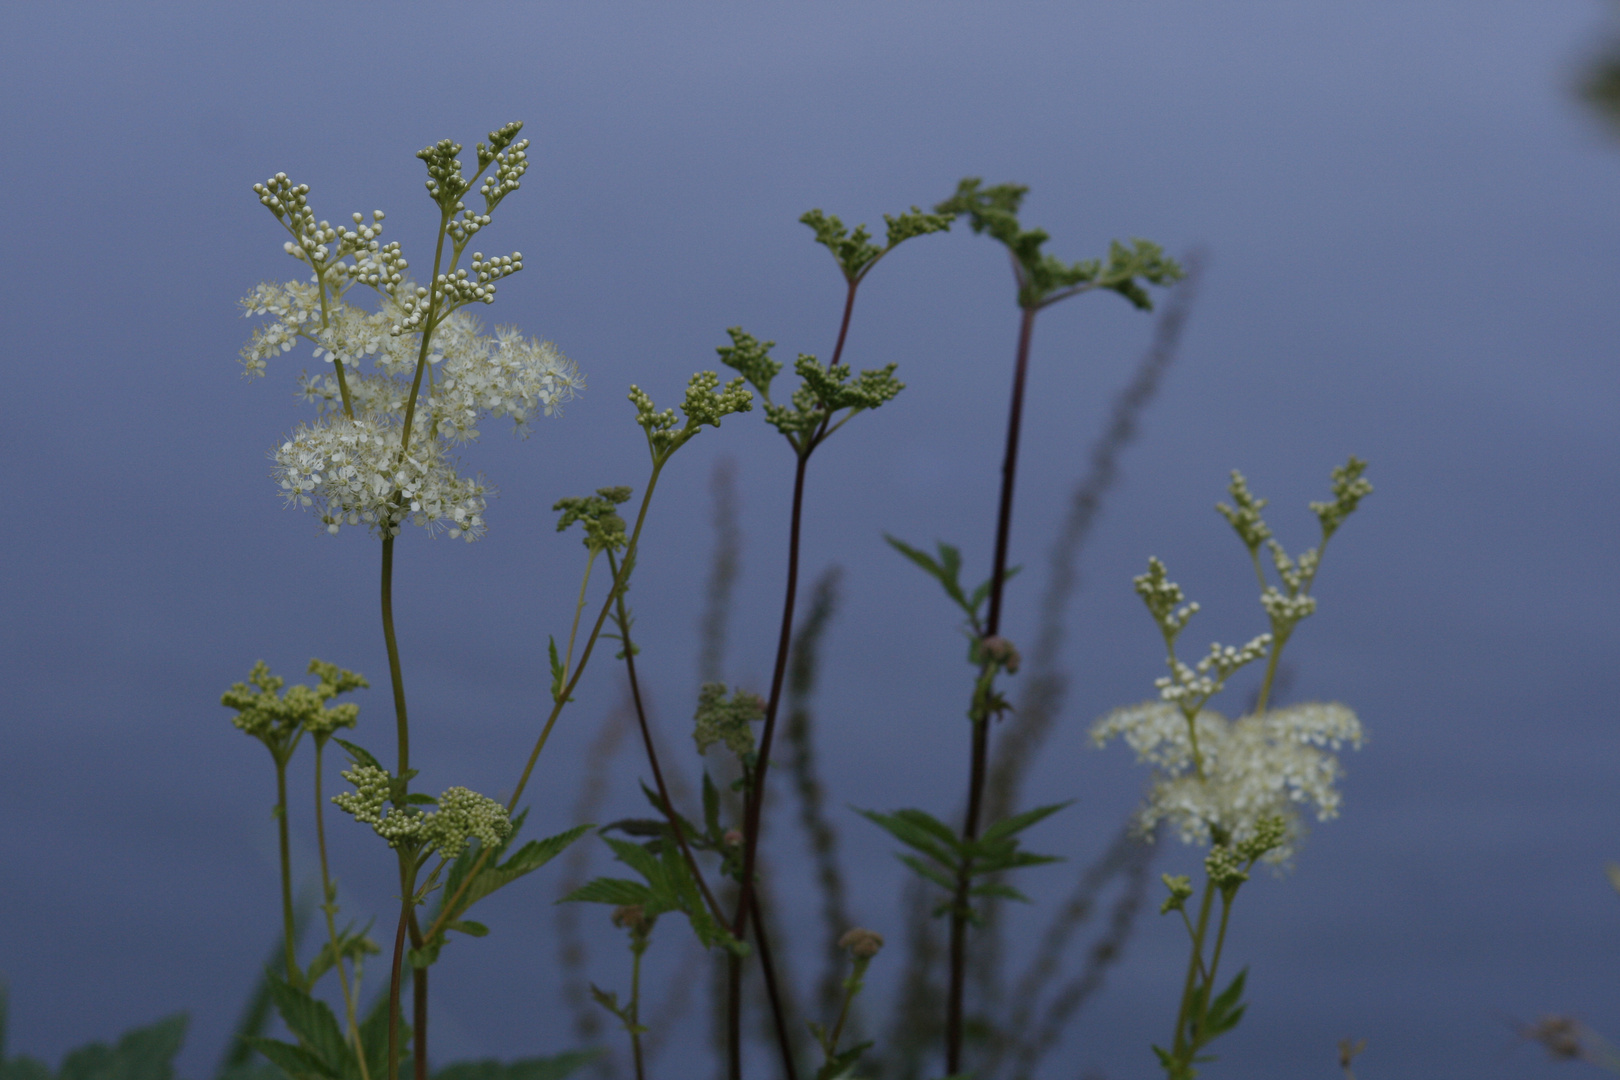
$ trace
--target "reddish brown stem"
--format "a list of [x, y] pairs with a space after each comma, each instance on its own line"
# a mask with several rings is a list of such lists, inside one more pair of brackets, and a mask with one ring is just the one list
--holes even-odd
[[408, 916], [410, 912], [410, 900], [408, 896], [403, 901], [392, 959], [389, 999], [388, 1046], [388, 1080], [398, 1080], [399, 1050], [399, 1032], [398, 1028], [400, 997], [400, 985]]
[[[1008, 424], [998, 512], [989, 612], [985, 628], [985, 637], [999, 633], [1012, 509], [1030, 343], [1037, 307], [1025, 306], [1022, 311]], [[947, 1075], [961, 1072], [967, 944], [967, 916], [972, 873], [972, 859], [964, 859], [957, 878], [951, 915], [950, 954], [950, 979], [947, 1002], [946, 1031]], [[973, 722], [969, 793], [963, 831], [963, 838], [970, 843], [978, 838], [988, 760], [988, 716], [974, 716]]]

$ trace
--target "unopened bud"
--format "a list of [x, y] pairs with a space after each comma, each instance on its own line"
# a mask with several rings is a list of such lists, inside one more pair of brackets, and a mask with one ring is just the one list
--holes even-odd
[[980, 640], [981, 654], [988, 660], [1001, 666], [1010, 674], [1015, 674], [1019, 669], [1021, 662], [1020, 653], [1011, 641], [999, 635], [991, 635]]
[[869, 959], [877, 954], [883, 946], [884, 940], [880, 934], [863, 928], [854, 928], [841, 935], [837, 946], [848, 950], [856, 958]]
[[722, 843], [727, 847], [738, 847], [742, 845], [744, 838], [742, 832], [736, 829], [727, 829], [722, 837]]
[[611, 918], [614, 925], [622, 929], [638, 932], [646, 928], [648, 921], [645, 916], [643, 906], [639, 904], [632, 904], [618, 907], [613, 910]]

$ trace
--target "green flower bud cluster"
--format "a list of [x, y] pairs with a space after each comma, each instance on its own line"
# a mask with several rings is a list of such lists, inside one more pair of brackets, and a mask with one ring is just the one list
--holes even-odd
[[615, 508], [629, 499], [632, 490], [628, 485], [599, 488], [595, 496], [565, 498], [555, 503], [552, 510], [561, 512], [556, 531], [563, 532], [576, 521], [582, 522], [585, 533], [584, 544], [591, 553], [623, 550], [627, 545], [626, 524]]
[[723, 682], [704, 683], [700, 690], [695, 719], [694, 738], [700, 754], [706, 753], [708, 746], [721, 741], [740, 759], [748, 760], [754, 752], [755, 742], [750, 722], [764, 719], [765, 703], [758, 695], [737, 689], [727, 701], [727, 687]]
[[1232, 848], [1225, 845], [1216, 845], [1211, 847], [1205, 858], [1205, 869], [1213, 886], [1225, 893], [1235, 892], [1249, 877], [1245, 862]]
[[232, 722], [238, 729], [263, 742], [276, 755], [288, 754], [299, 736], [306, 732], [323, 741], [339, 728], [354, 727], [360, 706], [350, 703], [327, 706], [327, 702], [338, 695], [369, 686], [364, 677], [318, 659], [311, 659], [308, 671], [320, 679], [316, 686], [297, 684], [280, 693], [286, 680], [274, 675], [262, 660], [255, 664], [246, 683], [236, 683], [222, 695], [221, 704], [238, 711]]
[[1160, 914], [1166, 914], [1174, 910], [1184, 910], [1185, 903], [1195, 892], [1188, 875], [1177, 875], [1161, 874], [1161, 879], [1169, 891], [1169, 895], [1161, 905]]
[[881, 258], [907, 239], [935, 232], [948, 231], [954, 213], [925, 213], [914, 205], [909, 212], [896, 216], [884, 215], [887, 245], [881, 248], [872, 242], [871, 235], [863, 223], [851, 234], [839, 218], [816, 209], [806, 212], [799, 220], [815, 232], [815, 240], [831, 252], [849, 284], [857, 284]]
[[460, 199], [470, 187], [470, 183], [463, 178], [462, 165], [457, 157], [463, 146], [449, 139], [444, 139], [417, 152], [416, 156], [425, 162], [428, 175], [425, 185], [431, 197], [447, 215], [465, 208]]
[[1185, 596], [1179, 585], [1168, 580], [1167, 571], [1163, 563], [1155, 557], [1150, 557], [1148, 572], [1133, 579], [1134, 589], [1143, 600], [1167, 642], [1173, 642], [1187, 623], [1191, 615], [1200, 610], [1197, 602], [1185, 603]]
[[486, 202], [486, 212], [491, 212], [504, 196], [519, 187], [521, 178], [528, 169], [528, 161], [526, 151], [530, 144], [528, 139], [513, 141], [524, 125], [515, 121], [489, 133], [489, 146], [481, 142], [475, 147], [480, 173], [492, 163], [497, 167], [484, 181], [480, 191]]
[[1183, 271], [1174, 260], [1166, 257], [1159, 245], [1137, 238], [1130, 247], [1113, 240], [1106, 260], [1094, 259], [1068, 264], [1039, 249], [1050, 237], [1043, 229], [1022, 230], [1016, 214], [1028, 187], [1009, 183], [981, 189], [981, 178], [963, 178], [955, 195], [934, 207], [937, 214], [968, 217], [974, 233], [986, 233], [1006, 246], [1014, 259], [1018, 279], [1020, 307], [1038, 309], [1085, 290], [1100, 288], [1115, 291], [1141, 309], [1151, 310], [1151, 299], [1137, 279], [1156, 285], [1167, 285], [1183, 277]]
[[1271, 537], [1271, 531], [1262, 518], [1260, 513], [1269, 500], [1254, 497], [1247, 487], [1246, 479], [1240, 471], [1233, 469], [1231, 473], [1231, 481], [1228, 489], [1237, 507], [1218, 502], [1216, 509], [1231, 525], [1254, 557], [1261, 544]]
[[394, 795], [395, 781], [387, 770], [368, 764], [358, 764], [340, 774], [357, 789], [333, 797], [332, 802], [364, 824], [369, 824], [392, 848], [403, 849], [422, 858], [436, 852], [444, 860], [455, 860], [474, 838], [487, 847], [498, 846], [514, 828], [504, 805], [461, 786], [448, 788], [435, 800], [436, 810], [424, 812], [415, 805], [387, 805]]
[[[777, 405], [771, 400], [770, 385], [783, 365], [768, 355], [775, 342], [761, 342], [738, 326], [727, 329], [733, 344], [716, 350], [722, 362], [732, 368], [758, 390], [763, 400], [766, 420], [803, 452], [817, 443], [816, 433], [839, 425], [858, 412], [879, 407], [905, 388], [894, 376], [897, 364], [863, 371], [851, 382], [852, 369], [846, 365], [821, 365], [813, 355], [800, 354], [793, 367], [801, 381], [787, 405]], [[835, 414], [846, 409], [850, 411], [834, 425]]]
[[1367, 462], [1351, 456], [1345, 465], [1333, 469], [1331, 474], [1333, 497], [1332, 502], [1313, 502], [1308, 505], [1318, 517], [1321, 524], [1324, 543], [1347, 517], [1357, 509], [1360, 499], [1373, 492], [1373, 487], [1363, 476]]
[[721, 387], [718, 374], [712, 371], [694, 373], [689, 381], [681, 408], [686, 418], [684, 425], [677, 427], [674, 409], [657, 410], [651, 396], [633, 384], [628, 396], [637, 410], [637, 423], [644, 429], [655, 465], [659, 465], [695, 435], [704, 424], [719, 427], [723, 416], [752, 410], [753, 394], [744, 386], [745, 378], [739, 377]]

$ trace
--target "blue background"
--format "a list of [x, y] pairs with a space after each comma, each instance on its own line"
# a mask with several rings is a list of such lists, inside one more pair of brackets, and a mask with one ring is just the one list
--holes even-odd
[[[314, 654], [387, 681], [375, 606], [376, 544], [357, 531], [334, 541], [274, 498], [265, 452], [305, 414], [290, 396], [299, 353], [245, 385], [234, 355], [249, 332], [235, 298], [295, 269], [248, 185], [281, 169], [309, 185], [321, 217], [377, 208], [420, 267], [433, 225], [413, 150], [524, 118], [534, 167], [482, 243], [527, 256], [489, 315], [560, 343], [590, 381], [584, 397], [519, 443], [493, 423], [465, 458], [502, 489], [480, 544], [403, 537], [397, 603], [423, 786], [503, 790], [543, 714], [543, 643], [566, 628], [581, 558], [577, 538], [552, 533], [550, 503], [607, 483], [642, 484], [646, 460], [623, 391], [634, 380], [667, 404], [738, 322], [792, 354], [831, 352], [842, 281], [796, 217], [811, 206], [860, 222], [945, 197], [964, 174], [1031, 185], [1023, 220], [1050, 230], [1056, 255], [1088, 258], [1120, 235], [1213, 254], [1183, 349], [1083, 558], [1066, 659], [1075, 681], [1064, 722], [1044, 750], [1026, 799], [1079, 798], [1030, 839], [1083, 865], [1136, 802], [1145, 775], [1121, 748], [1096, 753], [1083, 735], [1095, 715], [1149, 695], [1161, 656], [1128, 580], [1156, 553], [1204, 610], [1192, 634], [1242, 641], [1263, 628], [1242, 550], [1212, 510], [1231, 467], [1245, 470], [1290, 549], [1308, 545], [1329, 468], [1355, 452], [1378, 489], [1335, 542], [1318, 587], [1322, 607], [1291, 644], [1296, 696], [1350, 702], [1372, 735], [1349, 767], [1343, 818], [1315, 830], [1290, 877], [1246, 889], [1229, 949], [1251, 965], [1252, 1010], [1207, 1076], [1333, 1077], [1337, 1039], [1366, 1036], [1363, 1078], [1562, 1075], [1511, 1024], [1566, 1010], [1620, 1036], [1620, 905], [1601, 868], [1619, 855], [1615, 645], [1620, 152], [1569, 90], [1609, 23], [1593, 2], [1142, 2], [1128, 4], [10, 5], [0, 58], [6, 374], [0, 408], [5, 503], [0, 783], [0, 967], [13, 989], [11, 1050], [47, 1058], [178, 1009], [194, 1015], [182, 1073], [206, 1075], [277, 924], [271, 770], [263, 751], [232, 729], [217, 695], [260, 657], [291, 676]], [[908, 243], [863, 288], [845, 359], [859, 367], [899, 361], [905, 394], [842, 432], [812, 463], [805, 569], [843, 565], [846, 601], [829, 638], [818, 736], [834, 805], [956, 807], [967, 755], [961, 641], [938, 591], [883, 546], [880, 533], [955, 541], [984, 575], [1016, 315], [1003, 253], [964, 229]], [[684, 747], [709, 543], [707, 484], [718, 456], [738, 461], [745, 550], [727, 677], [764, 688], [778, 608], [791, 456], [755, 415], [702, 435], [661, 486], [634, 592], [647, 683], [668, 741]], [[1097, 295], [1052, 309], [1038, 322], [1012, 558], [1032, 568], [1009, 589], [1009, 635], [1027, 641], [1062, 503], [1153, 325], [1116, 297]], [[435, 1056], [523, 1055], [572, 1045], [554, 985], [552, 872], [483, 908], [496, 936], [454, 946], [435, 974]], [[1146, 917], [1102, 999], [1075, 1024], [1045, 1075], [1149, 1076], [1148, 1040], [1164, 1038], [1185, 946], [1176, 927]], [[593, 666], [530, 791], [537, 824], [569, 825], [582, 751], [622, 690], [619, 671]], [[860, 920], [898, 937], [900, 869], [877, 831], [840, 812]], [[330, 822], [348, 913], [390, 909], [390, 855], [350, 822]], [[772, 839], [783, 894], [802, 888], [802, 850], [784, 818]], [[612, 812], [640, 813], [637, 758], [620, 756]], [[360, 739], [387, 746], [387, 698], [363, 693]], [[598, 949], [592, 977], [623, 987], [623, 957]], [[1025, 875], [1048, 905], [1075, 871]], [[659, 971], [691, 961], [668, 932]], [[313, 838], [296, 840], [300, 876], [313, 873]], [[1176, 845], [1161, 868], [1191, 870], [1195, 856]], [[708, 1068], [665, 1059], [671, 1076]]]

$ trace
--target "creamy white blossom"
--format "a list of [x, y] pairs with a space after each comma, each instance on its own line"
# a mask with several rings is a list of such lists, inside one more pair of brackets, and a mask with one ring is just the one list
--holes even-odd
[[[403, 307], [385, 294], [378, 310], [371, 313], [348, 303], [341, 288], [329, 291], [323, 312], [318, 281], [260, 285], [241, 302], [247, 314], [270, 316], [241, 353], [247, 376], [262, 375], [269, 359], [290, 351], [302, 339], [326, 370], [302, 376], [299, 395], [316, 406], [317, 418], [296, 428], [273, 452], [273, 476], [288, 504], [312, 510], [334, 535], [345, 526], [365, 526], [384, 536], [397, 534], [406, 522], [471, 541], [485, 533], [484, 511], [492, 490], [482, 478], [462, 474], [450, 449], [478, 438], [481, 418], [509, 418], [520, 435], [534, 417], [555, 415], [585, 384], [576, 366], [551, 343], [529, 339], [507, 326], [488, 336], [466, 311], [450, 312], [435, 328], [418, 392], [409, 445], [405, 445], [404, 419], [421, 350], [421, 334], [397, 331]], [[344, 411], [344, 387], [353, 418]]]
[[1278, 864], [1289, 859], [1304, 833], [1301, 810], [1313, 810], [1318, 821], [1336, 817], [1341, 800], [1336, 785], [1343, 771], [1334, 752], [1346, 745], [1359, 749], [1365, 736], [1352, 710], [1339, 703], [1311, 703], [1277, 709], [1231, 721], [1210, 710], [1196, 715], [1197, 755], [1202, 764], [1202, 776], [1195, 762], [1191, 725], [1180, 709], [1168, 701], [1155, 701], [1117, 709], [1094, 725], [1091, 735], [1099, 747], [1119, 736], [1136, 752], [1140, 761], [1156, 766], [1156, 775], [1138, 819], [1143, 832], [1151, 832], [1160, 821], [1168, 822], [1188, 844], [1209, 844], [1216, 832], [1232, 845], [1248, 839], [1263, 819], [1280, 816], [1287, 824], [1285, 839], [1265, 857]]

